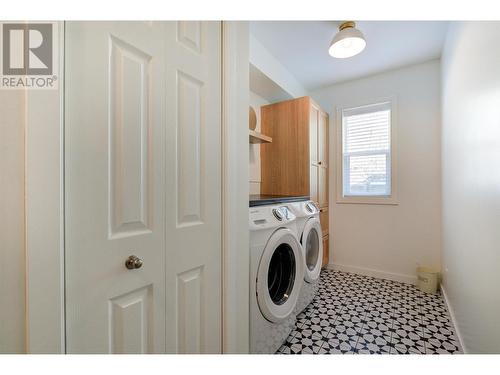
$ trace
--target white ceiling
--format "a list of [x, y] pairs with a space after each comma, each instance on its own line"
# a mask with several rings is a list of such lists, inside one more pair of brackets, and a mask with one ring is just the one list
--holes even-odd
[[312, 90], [335, 83], [365, 76], [395, 68], [425, 61], [440, 57], [448, 25], [448, 21], [363, 21], [357, 22], [357, 26], [364, 34], [367, 44], [365, 50], [358, 55], [347, 59], [334, 59], [328, 53], [328, 48], [332, 38], [338, 30], [339, 21], [251, 21], [250, 30], [253, 36], [292, 73], [299, 82], [308, 90]]

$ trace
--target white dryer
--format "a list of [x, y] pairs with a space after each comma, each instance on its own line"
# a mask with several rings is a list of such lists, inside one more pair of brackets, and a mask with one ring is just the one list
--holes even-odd
[[249, 223], [250, 227], [250, 353], [275, 353], [285, 341], [295, 325], [296, 319], [295, 311], [304, 274], [304, 262], [300, 243], [296, 235], [295, 215], [284, 205], [250, 207]]
[[305, 309], [312, 301], [318, 290], [319, 284], [319, 279], [322, 265], [323, 251], [322, 231], [319, 216], [319, 209], [311, 200], [304, 202], [297, 202], [289, 203], [288, 206], [296, 217], [297, 235], [301, 244], [304, 267], [304, 280], [300, 295], [297, 304], [296, 313], [297, 315]]

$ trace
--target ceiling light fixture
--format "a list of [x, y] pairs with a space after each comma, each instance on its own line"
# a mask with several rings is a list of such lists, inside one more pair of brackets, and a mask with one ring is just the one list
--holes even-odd
[[365, 48], [366, 44], [363, 34], [360, 30], [356, 29], [356, 24], [352, 21], [347, 21], [340, 24], [338, 33], [334, 37], [331, 43], [328, 51], [331, 56], [337, 58], [346, 58], [354, 56], [360, 53]]

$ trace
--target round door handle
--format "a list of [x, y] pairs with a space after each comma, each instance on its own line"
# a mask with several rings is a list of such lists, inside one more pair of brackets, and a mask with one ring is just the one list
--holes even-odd
[[134, 255], [132, 255], [128, 257], [125, 263], [126, 268], [131, 270], [134, 269], [138, 269], [142, 267], [143, 263], [143, 262], [141, 259]]
[[322, 162], [320, 161], [319, 160], [318, 165], [322, 165]]

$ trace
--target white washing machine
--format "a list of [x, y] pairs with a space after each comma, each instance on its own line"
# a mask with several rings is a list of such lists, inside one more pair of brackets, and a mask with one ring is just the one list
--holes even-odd
[[304, 268], [304, 278], [296, 309], [297, 315], [305, 309], [312, 301], [318, 290], [323, 254], [323, 250], [322, 231], [319, 216], [319, 209], [311, 200], [304, 202], [297, 202], [289, 203], [288, 206], [296, 217], [297, 235], [301, 244]]
[[275, 353], [284, 342], [294, 327], [296, 320], [295, 310], [304, 274], [304, 262], [300, 243], [296, 235], [295, 215], [284, 205], [279, 204], [268, 206], [250, 207], [250, 333], [250, 353]]

